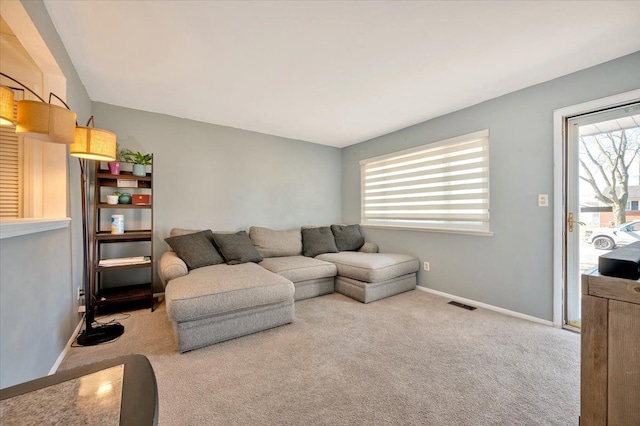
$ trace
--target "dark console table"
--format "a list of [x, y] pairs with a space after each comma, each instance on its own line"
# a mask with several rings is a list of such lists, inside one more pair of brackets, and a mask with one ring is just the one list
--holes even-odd
[[141, 355], [129, 355], [76, 368], [0, 390], [0, 422], [3, 426], [20, 425], [127, 425], [133, 426], [156, 425], [158, 420], [158, 406], [157, 385], [154, 372], [147, 358]]

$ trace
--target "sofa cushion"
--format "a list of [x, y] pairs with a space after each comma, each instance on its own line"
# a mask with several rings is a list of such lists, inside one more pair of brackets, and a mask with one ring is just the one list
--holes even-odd
[[[186, 235], [198, 232], [205, 231], [202, 229], [198, 229], [176, 228], [172, 228], [170, 232], [170, 237], [184, 235]], [[217, 233], [224, 234], [232, 234], [236, 232], [231, 231], [211, 231], [215, 234]]]
[[170, 232], [170, 237], [185, 235], [191, 234], [199, 232], [204, 231], [203, 229], [194, 229], [176, 228], [172, 228]]
[[296, 256], [302, 254], [302, 239], [300, 229], [288, 230], [283, 231], [277, 230], [273, 230], [266, 228], [252, 226], [249, 231], [249, 236], [256, 248], [263, 258], [287, 256]]
[[224, 260], [217, 250], [213, 243], [213, 233], [209, 230], [175, 236], [166, 238], [165, 240], [176, 254], [185, 262], [189, 270], [195, 269], [206, 266], [224, 263]]
[[268, 271], [254, 263], [246, 263], [235, 265], [220, 264], [197, 269], [184, 276], [170, 281], [165, 290], [165, 294], [167, 302], [167, 314], [171, 320], [181, 322], [252, 308], [259, 306], [289, 301], [293, 300], [295, 288], [292, 282], [281, 276]]
[[360, 230], [360, 226], [357, 224], [352, 225], [331, 225], [331, 230], [334, 236], [336, 246], [339, 251], [357, 251], [365, 244], [365, 240]]
[[218, 233], [213, 234], [214, 241], [226, 261], [230, 265], [251, 262], [260, 262], [262, 258], [245, 231], [241, 231], [234, 234]]
[[341, 252], [339, 253], [328, 253], [317, 256], [318, 259], [334, 263], [337, 267], [338, 275], [362, 281], [371, 283], [389, 280], [393, 278], [418, 271], [419, 264], [418, 259], [411, 256], [399, 254], [375, 253], [351, 252]]
[[337, 253], [338, 250], [335, 244], [335, 240], [330, 228], [328, 227], [315, 227], [311, 228], [301, 228], [302, 237], [303, 251], [304, 256], [313, 257], [325, 253]]
[[308, 257], [300, 256], [288, 256], [286, 257], [276, 257], [264, 259], [259, 265], [268, 270], [284, 277], [294, 282], [298, 282], [322, 278], [335, 277], [337, 270], [336, 266], [332, 263]]

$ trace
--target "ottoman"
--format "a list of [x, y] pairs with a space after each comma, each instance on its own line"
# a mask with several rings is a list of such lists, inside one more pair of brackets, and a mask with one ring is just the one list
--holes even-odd
[[289, 323], [294, 320], [294, 286], [291, 281], [281, 276], [270, 272], [254, 263], [245, 263], [236, 265], [220, 264], [191, 270], [189, 274], [169, 281], [165, 290], [167, 314], [172, 322], [177, 340], [179, 351], [183, 352]]
[[337, 273], [334, 290], [364, 303], [370, 302], [415, 289], [416, 285], [416, 273], [419, 267], [419, 260], [411, 256], [399, 254], [352, 252], [347, 251], [336, 253], [327, 253], [319, 255], [315, 258], [336, 264]]

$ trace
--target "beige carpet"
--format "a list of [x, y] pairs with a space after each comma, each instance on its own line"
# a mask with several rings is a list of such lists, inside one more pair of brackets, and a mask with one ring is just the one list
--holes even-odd
[[159, 387], [159, 424], [164, 425], [566, 425], [577, 425], [579, 412], [579, 335], [480, 309], [469, 311], [446, 304], [446, 299], [417, 290], [365, 305], [338, 294], [296, 302], [296, 321], [292, 324], [183, 354], [177, 353], [170, 324], [163, 304], [154, 312], [139, 310], [120, 322], [125, 326], [125, 333], [118, 341], [100, 346], [71, 348], [60, 369], [132, 353], [146, 354], [154, 367]]

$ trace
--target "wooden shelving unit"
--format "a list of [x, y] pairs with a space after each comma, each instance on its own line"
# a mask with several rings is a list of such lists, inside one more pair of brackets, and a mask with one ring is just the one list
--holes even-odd
[[95, 306], [99, 307], [139, 301], [149, 299], [151, 304], [153, 302], [152, 291], [150, 296], [150, 283], [142, 283], [144, 284], [124, 286], [120, 288], [108, 288], [100, 290], [96, 295]]
[[[137, 176], [125, 171], [118, 175], [113, 175], [103, 170], [96, 170], [94, 181], [92, 246], [93, 250], [91, 273], [91, 282], [93, 307], [104, 308], [128, 303], [147, 301], [153, 310], [153, 174], [152, 170], [144, 176]], [[120, 245], [127, 250], [126, 244], [143, 243], [142, 247], [138, 244], [134, 250], [141, 251], [135, 256], [147, 256], [151, 259], [145, 263], [139, 263], [108, 266], [99, 266], [100, 260], [106, 259], [106, 247]], [[110, 205], [106, 203], [106, 196], [116, 191], [134, 193], [150, 194], [150, 204], [141, 205], [127, 204]], [[125, 214], [125, 232], [121, 234], [112, 234], [110, 228], [106, 229], [105, 220], [114, 214]], [[118, 284], [108, 277], [115, 272], [122, 273], [129, 270], [145, 278], [139, 283]], [[126, 215], [135, 215], [135, 211], [146, 212], [146, 215], [130, 219]], [[133, 228], [127, 227], [132, 223], [137, 223]], [[110, 286], [105, 286], [106, 281]], [[141, 271], [146, 269], [148, 273]]]

